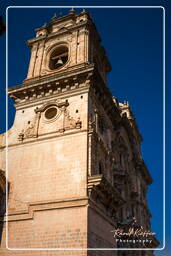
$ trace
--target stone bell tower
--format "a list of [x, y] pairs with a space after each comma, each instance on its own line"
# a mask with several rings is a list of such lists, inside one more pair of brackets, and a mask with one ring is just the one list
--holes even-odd
[[[99, 35], [89, 13], [84, 11], [77, 15], [72, 8], [68, 15], [58, 18], [54, 16], [51, 22], [36, 30], [36, 37], [27, 41], [31, 51], [31, 57], [27, 76], [22, 84], [9, 89], [9, 96], [15, 101], [16, 113], [13, 127], [8, 131], [8, 151], [7, 178], [9, 186], [8, 199], [8, 223], [7, 227], [4, 220], [1, 255], [47, 255], [46, 251], [30, 250], [28, 249], [43, 248], [116, 248], [117, 244], [111, 232], [116, 224], [131, 215], [136, 217], [148, 229], [150, 214], [147, 207], [146, 196], [147, 185], [152, 181], [149, 173], [141, 157], [140, 148], [141, 136], [138, 131], [133, 115], [128, 104], [120, 104], [117, 99], [112, 97], [107, 86], [107, 74], [111, 68], [104, 49], [101, 45]], [[122, 255], [115, 251], [95, 251], [79, 250], [74, 252], [77, 255], [105, 255], [112, 256]], [[5, 156], [5, 135], [1, 135], [0, 140], [1, 151], [0, 160], [0, 169], [6, 170]], [[72, 255], [70, 251], [55, 251], [51, 250], [48, 255]], [[9, 249], [5, 249], [5, 241]]]

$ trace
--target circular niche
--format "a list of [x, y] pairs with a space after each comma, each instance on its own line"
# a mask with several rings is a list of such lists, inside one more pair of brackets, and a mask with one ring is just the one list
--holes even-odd
[[49, 120], [50, 120], [56, 117], [57, 113], [57, 108], [53, 106], [53, 107], [48, 108], [45, 112], [45, 114], [44, 114], [46, 119]]
[[65, 65], [68, 60], [68, 48], [65, 46], [60, 46], [58, 47], [52, 52], [50, 56], [49, 67], [51, 70], [55, 70], [60, 68], [61, 67]]

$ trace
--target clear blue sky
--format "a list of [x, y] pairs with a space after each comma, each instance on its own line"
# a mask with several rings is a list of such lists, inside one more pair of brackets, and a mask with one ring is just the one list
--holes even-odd
[[[95, 23], [112, 66], [112, 70], [109, 76], [109, 87], [113, 95], [121, 102], [125, 100], [129, 101], [136, 119], [139, 129], [144, 139], [142, 146], [142, 154], [152, 176], [154, 181], [150, 187], [148, 195], [149, 203], [149, 207], [152, 213], [152, 230], [156, 233], [162, 247], [163, 239], [163, 214], [162, 187], [163, 179], [163, 143], [162, 139], [163, 127], [163, 64], [163, 43], [162, 39], [163, 27], [163, 9], [152, 9], [114, 8], [102, 9], [86, 8], [90, 13]], [[35, 36], [34, 29], [42, 26], [45, 22], [49, 22], [54, 13], [65, 15], [69, 10], [61, 8], [41, 9], [28, 9], [30, 8], [20, 9], [9, 9], [9, 29], [8, 66], [9, 70], [8, 75], [9, 87], [22, 83], [26, 76], [27, 72], [30, 55], [30, 51], [26, 44], [27, 40]], [[169, 10], [168, 1], [123, 1], [81, 1], [81, 6], [92, 5], [138, 5], [148, 5], [165, 6], [167, 18], [165, 22], [169, 22], [168, 14]], [[1, 69], [2, 75], [0, 79], [1, 84], [0, 91], [0, 112], [1, 118], [0, 133], [4, 132], [5, 128], [5, 79], [4, 75], [5, 69], [4, 65], [0, 65], [4, 67]], [[80, 1], [49, 1], [47, 5], [80, 5]], [[12, 101], [9, 101], [9, 127], [11, 127], [13, 122], [15, 112]], [[11, 5], [20, 5], [21, 1], [6, 1], [2, 2], [2, 11], [5, 11], [5, 7]], [[25, 5], [46, 5], [47, 1], [33, 1], [23, 1]], [[171, 249], [167, 244], [165, 251], [157, 252], [154, 255], [171, 255]], [[1, 46], [1, 64], [5, 63], [5, 53]], [[0, 42], [5, 48], [5, 36], [0, 38]], [[170, 88], [167, 88], [167, 92], [166, 101], [170, 92]], [[166, 236], [169, 241], [169, 230], [167, 230]], [[170, 221], [168, 217], [167, 228]], [[75, 9], [78, 12], [83, 9]], [[167, 118], [167, 124], [168, 125], [169, 118]], [[169, 173], [166, 180], [168, 181]]]

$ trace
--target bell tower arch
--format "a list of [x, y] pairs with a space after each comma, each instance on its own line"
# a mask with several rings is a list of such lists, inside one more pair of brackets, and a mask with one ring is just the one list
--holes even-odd
[[91, 19], [88, 13], [84, 11], [76, 16], [74, 11], [70, 11], [69, 15], [62, 17], [58, 18], [54, 16], [49, 24], [35, 30], [36, 34], [36, 38], [34, 38], [28, 41], [28, 44], [31, 49], [31, 56], [28, 74], [27, 79], [30, 79], [39, 76], [47, 75], [58, 72], [63, 71], [63, 72], [74, 67], [85, 64], [90, 61], [90, 57], [88, 49], [89, 47], [89, 25]]

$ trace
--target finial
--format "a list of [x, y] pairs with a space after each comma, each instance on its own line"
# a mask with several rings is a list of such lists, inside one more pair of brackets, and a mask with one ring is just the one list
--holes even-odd
[[125, 100], [124, 101], [124, 105], [128, 106], [129, 108], [129, 102]]
[[69, 12], [70, 15], [74, 15], [75, 13], [75, 11], [73, 7], [72, 7]]
[[85, 13], [86, 12], [84, 8], [83, 7], [82, 13]]
[[51, 19], [52, 20], [56, 20], [57, 18], [57, 16], [55, 12], [53, 16]]

